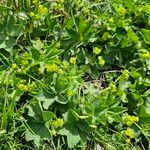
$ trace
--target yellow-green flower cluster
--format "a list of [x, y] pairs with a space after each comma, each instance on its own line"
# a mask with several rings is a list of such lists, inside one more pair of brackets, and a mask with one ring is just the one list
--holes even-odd
[[139, 53], [139, 57], [143, 59], [150, 59], [150, 52], [145, 49], [141, 49]]
[[34, 20], [36, 21], [41, 19], [43, 15], [44, 17], [48, 12], [47, 6], [46, 8], [45, 6], [40, 4], [39, 6], [38, 4], [38, 8], [37, 12], [33, 11], [34, 12], [30, 12], [29, 16]]
[[127, 79], [129, 78], [129, 71], [125, 69], [123, 72], [123, 76]]
[[63, 119], [58, 118], [57, 120], [52, 121], [51, 126], [54, 128], [62, 127], [64, 123]]
[[40, 15], [38, 14], [33, 13], [35, 12], [30, 12], [29, 16], [34, 20], [39, 20], [40, 19]]
[[98, 59], [98, 63], [101, 67], [102, 66], [105, 64], [105, 61], [102, 56], [99, 56]]
[[125, 15], [126, 13], [126, 9], [123, 7], [119, 7], [117, 11], [119, 15]]
[[17, 69], [18, 67], [16, 63], [13, 63], [11, 67], [11, 68], [13, 71]]
[[64, 74], [64, 70], [60, 67], [62, 66], [57, 66], [57, 64], [53, 63], [51, 64], [46, 64], [45, 68], [46, 68], [48, 72], [55, 72], [61, 75], [62, 74]]
[[94, 47], [93, 49], [93, 53], [97, 55], [101, 53], [101, 49], [97, 47]]
[[33, 4], [37, 4], [39, 1], [40, 0], [33, 0]]
[[[16, 63], [14, 63], [12, 64], [11, 69], [13, 71], [17, 71], [19, 73], [24, 74], [28, 71], [27, 70], [28, 61], [24, 60], [23, 60], [20, 65], [19, 67]], [[20, 66], [21, 66], [21, 67], [20, 68]]]
[[55, 71], [59, 74], [64, 74], [64, 71], [60, 68], [59, 68]]
[[47, 64], [46, 67], [47, 71], [52, 72], [56, 72], [57, 70], [57, 66], [54, 62], [53, 64]]
[[27, 68], [22, 67], [18, 69], [17, 72], [21, 74], [26, 74], [27, 72]]
[[17, 72], [22, 74], [26, 74], [26, 71], [27, 73], [29, 63], [28, 60], [22, 60], [22, 61], [19, 68], [18, 68]]
[[130, 144], [131, 140], [130, 138], [126, 138], [125, 142], [127, 143], [125, 144]]
[[54, 9], [58, 9], [62, 8], [62, 6], [64, 2], [64, 0], [58, 0], [57, 2], [53, 2], [52, 6], [53, 6]]
[[114, 20], [112, 16], [108, 21], [112, 23], [114, 23]]
[[44, 6], [43, 5], [39, 5], [39, 9], [38, 10], [40, 14], [47, 14], [48, 13], [48, 9]]
[[51, 134], [54, 136], [58, 135], [57, 134], [56, 130], [51, 130]]
[[71, 65], [72, 64], [76, 64], [76, 57], [71, 57], [70, 60]]
[[28, 86], [24, 84], [20, 83], [18, 86], [18, 88], [22, 91], [26, 91], [24, 92], [28, 91]]
[[27, 60], [23, 60], [21, 63], [22, 67], [26, 67], [29, 63]]
[[135, 137], [134, 131], [130, 128], [127, 128], [125, 131], [125, 135], [131, 139]]
[[124, 122], [129, 126], [130, 126], [134, 123], [139, 121], [139, 118], [136, 116], [132, 116], [127, 114], [126, 113], [123, 117]]
[[32, 84], [29, 84], [27, 85], [23, 83], [21, 83], [18, 85], [18, 89], [22, 90], [20, 91], [24, 91], [24, 92], [33, 90], [35, 86], [35, 85], [34, 81]]
[[110, 34], [108, 32], [104, 32], [104, 34], [102, 36], [102, 40], [105, 41], [109, 39], [110, 38]]
[[68, 90], [67, 93], [67, 97], [72, 97], [74, 95], [74, 91], [70, 90]]

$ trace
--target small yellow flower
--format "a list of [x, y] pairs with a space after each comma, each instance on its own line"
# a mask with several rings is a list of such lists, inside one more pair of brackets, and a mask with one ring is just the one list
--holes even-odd
[[35, 82], [33, 82], [29, 85], [28, 86], [28, 90], [30, 91], [34, 90], [35, 86]]
[[120, 16], [121, 15], [125, 15], [126, 13], [126, 9], [123, 7], [119, 7], [121, 8], [117, 8], [119, 9], [117, 10]]
[[27, 66], [29, 64], [27, 60], [23, 60], [21, 63], [23, 67]]
[[62, 43], [58, 42], [55, 47], [58, 49], [60, 48], [61, 44]]
[[37, 21], [38, 20], [40, 19], [40, 15], [38, 14], [36, 14], [33, 19]]
[[105, 60], [101, 57], [103, 56], [99, 56], [98, 59], [99, 62], [98, 62], [100, 66], [103, 66], [105, 64]]
[[52, 72], [57, 71], [57, 65], [55, 64], [47, 64], [46, 67], [47, 71], [48, 71]]
[[140, 58], [146, 59], [150, 59], [150, 52], [145, 49], [141, 49], [139, 54]]
[[48, 9], [44, 6], [43, 5], [39, 5], [39, 13], [45, 14], [48, 13]]
[[65, 72], [61, 69], [58, 69], [57, 72], [59, 74], [63, 74]]
[[129, 78], [129, 71], [125, 69], [123, 72], [124, 77], [127, 79]]
[[76, 64], [76, 57], [71, 57], [70, 60], [71, 65], [72, 64]]
[[13, 64], [12, 64], [11, 68], [12, 70], [16, 70], [18, 67], [16, 63], [15, 63]]
[[132, 116], [133, 123], [134, 122], [138, 122], [139, 120], [140, 119], [136, 116]]
[[33, 0], [33, 4], [37, 4], [38, 2], [38, 0]]
[[109, 20], [109, 22], [114, 23], [114, 19], [111, 17]]
[[105, 32], [102, 36], [102, 40], [105, 41], [109, 39], [110, 38], [110, 34], [107, 32]]
[[129, 126], [130, 126], [134, 123], [139, 121], [139, 118], [135, 116], [130, 116], [132, 115], [125, 114], [123, 117], [124, 122]]
[[42, 14], [47, 14], [48, 13], [48, 9], [45, 7], [44, 7], [42, 12], [44, 13]]
[[27, 81], [25, 80], [21, 80], [20, 83], [25, 83]]
[[97, 55], [101, 53], [101, 49], [97, 47], [94, 47], [93, 49], [93, 53], [95, 53]]
[[57, 120], [52, 121], [51, 126], [52, 124], [53, 129], [54, 128], [62, 127], [64, 123], [63, 119], [58, 118]]
[[75, 94], [74, 93], [72, 90], [68, 90], [67, 92], [67, 96], [70, 97], [71, 97]]
[[31, 18], [32, 18], [36, 15], [32, 12], [29, 13], [31, 14], [29, 14]]
[[126, 144], [130, 144], [131, 140], [128, 138], [125, 140]]
[[30, 57], [30, 53], [29, 52], [25, 52], [24, 55], [24, 57]]
[[41, 10], [45, 7], [43, 5], [39, 5], [39, 10]]
[[21, 67], [22, 68], [18, 68], [17, 72], [21, 74], [26, 74], [27, 70], [27, 68]]
[[24, 91], [28, 91], [28, 86], [23, 84], [19, 84], [18, 87], [20, 90]]
[[62, 127], [64, 123], [63, 119], [58, 118], [57, 120], [56, 120], [60, 128], [61, 127]]
[[55, 130], [51, 130], [52, 135], [55, 136], [57, 135], [57, 132]]
[[127, 130], [125, 130], [125, 132], [126, 136], [127, 136], [132, 139], [132, 137], [133, 139], [135, 135], [133, 130], [131, 128], [127, 128]]

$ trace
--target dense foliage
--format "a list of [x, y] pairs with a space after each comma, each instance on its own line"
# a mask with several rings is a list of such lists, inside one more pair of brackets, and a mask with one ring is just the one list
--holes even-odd
[[107, 150], [150, 150], [150, 80], [148, 77], [150, 73], [150, 4], [149, 0], [49, 0], [8, 0], [0, 3], [0, 144], [0, 149], [4, 150], [25, 149], [62, 150], [73, 149], [77, 150], [84, 149], [94, 149], [103, 148]]

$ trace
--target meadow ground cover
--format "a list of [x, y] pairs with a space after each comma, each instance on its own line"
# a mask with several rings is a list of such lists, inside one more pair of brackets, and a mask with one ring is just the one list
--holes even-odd
[[0, 150], [36, 150], [65, 150], [69, 149], [76, 150], [95, 150], [99, 147], [108, 150], [150, 150], [150, 53], [150, 4], [149, 0], [52, 0], [8, 0], [6, 1], [0, 1]]

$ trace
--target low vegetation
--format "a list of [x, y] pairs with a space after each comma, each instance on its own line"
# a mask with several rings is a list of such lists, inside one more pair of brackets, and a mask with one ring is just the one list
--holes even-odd
[[98, 149], [115, 150], [150, 150], [150, 81], [149, 77], [150, 73], [150, 0], [52, 0], [10, 0], [8, 1], [1, 1], [0, 8], [0, 144], [0, 149], [5, 150], [27, 150], [65, 150], [69, 149], [78, 150], [94, 150]]

